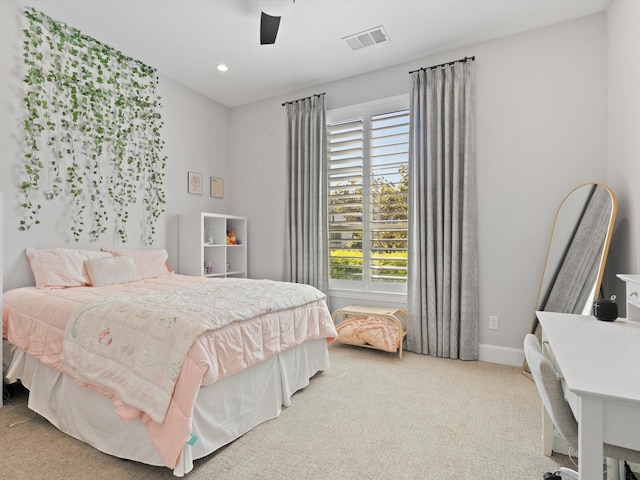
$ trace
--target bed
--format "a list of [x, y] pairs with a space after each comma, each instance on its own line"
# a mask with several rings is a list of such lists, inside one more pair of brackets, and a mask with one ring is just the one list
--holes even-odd
[[36, 286], [13, 289], [3, 294], [4, 375], [9, 383], [20, 380], [29, 391], [29, 407], [62, 431], [110, 455], [172, 469], [175, 476], [185, 476], [193, 467], [193, 461], [217, 450], [264, 421], [278, 416], [283, 406], [289, 406], [294, 392], [306, 386], [313, 375], [329, 367], [328, 345], [337, 335], [323, 294], [310, 286], [264, 280], [236, 279], [208, 279], [175, 274], [167, 267], [165, 250], [112, 250], [101, 252], [66, 249], [26, 249]]

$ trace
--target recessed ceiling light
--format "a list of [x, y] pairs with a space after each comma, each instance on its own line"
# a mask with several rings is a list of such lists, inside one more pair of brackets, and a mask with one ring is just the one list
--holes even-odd
[[222, 72], [226, 72], [229, 69], [227, 65], [223, 64], [218, 64], [216, 67], [218, 71]]

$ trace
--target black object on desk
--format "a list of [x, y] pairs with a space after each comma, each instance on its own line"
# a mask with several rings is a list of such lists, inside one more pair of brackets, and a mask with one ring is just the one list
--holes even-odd
[[618, 315], [618, 307], [615, 301], [615, 295], [608, 299], [599, 299], [595, 300], [593, 305], [594, 315], [598, 320], [605, 321], [613, 321], [617, 319]]

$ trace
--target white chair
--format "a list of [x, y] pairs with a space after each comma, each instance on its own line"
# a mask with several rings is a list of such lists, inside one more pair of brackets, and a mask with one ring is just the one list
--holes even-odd
[[[540, 344], [537, 337], [529, 333], [524, 339], [524, 353], [543, 404], [552, 422], [559, 433], [572, 449], [578, 452], [578, 424], [565, 398], [561, 383], [561, 379], [552, 363], [543, 356]], [[603, 448], [605, 457], [636, 463], [640, 463], [640, 451], [633, 450], [604, 443]], [[559, 471], [570, 478], [578, 479], [578, 472], [563, 467]], [[611, 478], [608, 473], [607, 478]]]

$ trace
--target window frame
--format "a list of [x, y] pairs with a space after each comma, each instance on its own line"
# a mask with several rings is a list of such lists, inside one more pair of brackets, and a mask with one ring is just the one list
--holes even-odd
[[[330, 124], [338, 122], [344, 122], [361, 118], [363, 121], [364, 131], [368, 134], [363, 136], [363, 151], [368, 151], [365, 162], [363, 162], [363, 178], [368, 180], [363, 182], [363, 202], [369, 203], [371, 199], [371, 173], [372, 167], [370, 159], [371, 121], [373, 116], [404, 110], [409, 110], [409, 94], [397, 96], [359, 104], [328, 110], [326, 114], [327, 129]], [[381, 294], [406, 295], [407, 289], [407, 282], [372, 282], [370, 278], [370, 266], [363, 263], [362, 280], [339, 280], [329, 278], [329, 288], [333, 291], [342, 291], [357, 292], [358, 296], [377, 295]], [[369, 233], [363, 240], [362, 250], [370, 251], [371, 244], [370, 209], [362, 216], [363, 231]], [[327, 217], [327, 232], [329, 229], [329, 217]], [[327, 159], [329, 162], [329, 152], [327, 152]], [[407, 249], [407, 258], [410, 253]]]

